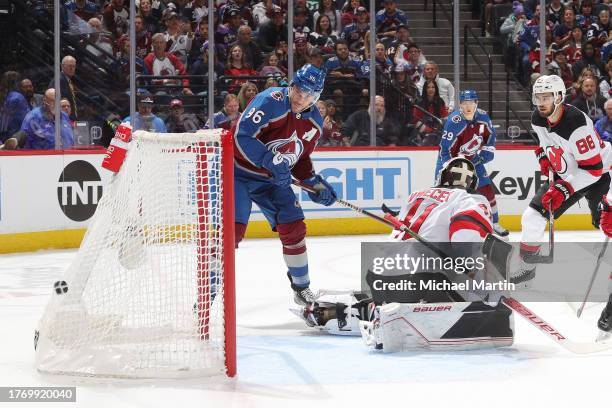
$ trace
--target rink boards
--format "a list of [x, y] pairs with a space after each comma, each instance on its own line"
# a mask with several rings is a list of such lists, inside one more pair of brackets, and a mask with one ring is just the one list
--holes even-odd
[[[28, 251], [46, 248], [69, 248], [78, 246], [110, 176], [109, 172], [101, 168], [104, 151], [86, 151], [73, 150], [61, 152], [0, 152], [0, 253]], [[399, 209], [410, 192], [433, 186], [435, 166], [438, 152], [436, 148], [366, 148], [321, 149], [312, 155], [315, 170], [326, 178], [342, 198], [360, 207], [377, 212], [383, 202], [392, 208]], [[512, 230], [520, 230], [520, 215], [535, 192], [538, 184], [543, 182], [532, 148], [515, 146], [498, 148], [494, 161], [488, 167], [497, 195], [497, 201], [503, 225]], [[311, 202], [306, 194], [296, 189], [296, 196], [305, 213], [309, 235], [336, 235], [382, 233], [389, 231], [386, 226], [339, 206], [324, 207]], [[586, 202], [580, 202], [556, 223], [556, 228], [575, 230], [591, 228]], [[254, 205], [246, 237], [270, 237], [275, 235], [256, 206]]]

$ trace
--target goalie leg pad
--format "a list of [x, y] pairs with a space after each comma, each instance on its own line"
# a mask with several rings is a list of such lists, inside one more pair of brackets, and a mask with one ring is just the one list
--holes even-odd
[[494, 306], [481, 302], [456, 302], [458, 303], [413, 304], [390, 303], [376, 308], [373, 322], [361, 323], [362, 337], [368, 346], [388, 352], [408, 351], [418, 349], [443, 350], [466, 350], [510, 346], [513, 342], [513, 323], [511, 311], [502, 304]]

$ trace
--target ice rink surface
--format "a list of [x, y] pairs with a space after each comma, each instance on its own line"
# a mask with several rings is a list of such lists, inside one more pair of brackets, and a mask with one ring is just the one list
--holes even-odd
[[[391, 406], [428, 408], [491, 407], [609, 407], [612, 399], [612, 350], [590, 355], [574, 355], [562, 349], [520, 318], [515, 316], [516, 343], [511, 347], [493, 350], [462, 352], [423, 352], [387, 354], [371, 351], [363, 345], [361, 339], [331, 336], [310, 330], [289, 311], [292, 301], [279, 241], [275, 239], [246, 240], [237, 252], [237, 288], [238, 376], [235, 380], [213, 379], [108, 383], [84, 383], [40, 376], [34, 368], [33, 333], [48, 298], [52, 283], [58, 280], [77, 250], [53, 251], [0, 256], [0, 386], [38, 386], [77, 385], [77, 403], [52, 403], [53, 407], [198, 407], [382, 407]], [[364, 241], [382, 241], [384, 236], [310, 237], [307, 242], [313, 289], [359, 289], [360, 243]], [[579, 321], [566, 303], [531, 303], [530, 307], [570, 338], [595, 339], [595, 323], [602, 305], [590, 306]], [[595, 232], [557, 232], [558, 241], [602, 240], [601, 233]], [[15, 407], [41, 407], [41, 403], [14, 403]], [[591, 271], [576, 271], [585, 275], [585, 286]], [[0, 403], [0, 408], [12, 404]]]

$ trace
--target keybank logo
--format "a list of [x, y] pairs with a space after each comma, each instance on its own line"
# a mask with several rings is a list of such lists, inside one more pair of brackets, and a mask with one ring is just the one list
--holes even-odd
[[501, 176], [499, 171], [492, 171], [489, 176], [493, 184], [496, 195], [509, 196], [515, 197], [520, 201], [525, 200], [529, 197], [537, 192], [541, 185], [548, 182], [548, 179], [542, 175], [539, 170], [533, 173], [533, 176], [527, 177]]
[[59, 178], [57, 192], [59, 205], [66, 216], [72, 220], [79, 222], [87, 220], [94, 214], [103, 192], [102, 182], [99, 174], [93, 165], [86, 161], [80, 160], [76, 160], [67, 165], [64, 169]]

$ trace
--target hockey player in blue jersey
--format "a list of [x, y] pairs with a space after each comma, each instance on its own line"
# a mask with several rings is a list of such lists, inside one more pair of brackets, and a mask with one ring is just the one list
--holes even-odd
[[460, 94], [460, 102], [459, 109], [451, 113], [447, 119], [440, 144], [440, 150], [436, 166], [436, 179], [445, 162], [453, 157], [462, 156], [470, 160], [475, 166], [479, 180], [477, 190], [481, 194], [487, 198], [491, 206], [495, 233], [501, 236], [508, 236], [508, 231], [499, 224], [499, 219], [494, 191], [491, 180], [488, 175], [484, 164], [493, 160], [495, 150], [496, 134], [491, 121], [487, 113], [477, 107], [478, 96], [475, 90], [463, 90]]
[[256, 95], [243, 112], [235, 129], [235, 220], [236, 242], [240, 242], [244, 236], [253, 201], [260, 208], [273, 230], [278, 232], [283, 248], [283, 252], [296, 303], [306, 305], [316, 300], [309, 288], [310, 283], [305, 240], [306, 230], [303, 211], [291, 187], [292, 177], [315, 188], [318, 192], [308, 194], [312, 201], [327, 206], [332, 205], [336, 200], [336, 194], [332, 187], [320, 176], [315, 173], [310, 156], [322, 134], [323, 120], [315, 104], [323, 89], [325, 72], [307, 63], [297, 72], [288, 88], [271, 87]]

